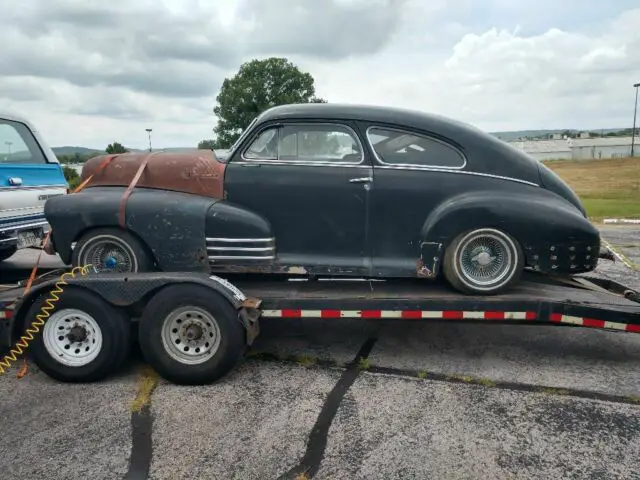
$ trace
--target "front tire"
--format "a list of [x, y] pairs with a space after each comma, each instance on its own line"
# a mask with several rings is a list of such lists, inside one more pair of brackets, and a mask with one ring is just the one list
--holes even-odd
[[446, 250], [443, 267], [445, 278], [455, 289], [468, 294], [491, 295], [500, 293], [507, 289], [518, 281], [524, 268], [524, 256], [521, 248], [516, 240], [508, 234], [500, 230], [491, 228], [481, 228], [465, 232], [456, 237]]
[[147, 304], [139, 323], [139, 338], [141, 349], [145, 358], [157, 372], [166, 379], [176, 384], [193, 385], [209, 384], [222, 377], [232, 369], [243, 356], [245, 348], [245, 330], [238, 318], [238, 313], [228, 300], [214, 290], [198, 285], [174, 285], [163, 288]]
[[[59, 296], [59, 301], [55, 302], [55, 307], [37, 335], [31, 348], [34, 360], [40, 369], [53, 378], [65, 382], [89, 382], [101, 380], [120, 368], [126, 359], [131, 349], [130, 324], [125, 314], [112, 306], [97, 295], [78, 288], [68, 287]], [[49, 296], [48, 292], [37, 298], [27, 313], [28, 325], [40, 314]]]
[[114, 228], [98, 228], [85, 233], [78, 241], [73, 251], [72, 264], [76, 266], [93, 265], [98, 271], [124, 273], [147, 272], [153, 270], [154, 264], [153, 259], [143, 244], [134, 235], [127, 231]]

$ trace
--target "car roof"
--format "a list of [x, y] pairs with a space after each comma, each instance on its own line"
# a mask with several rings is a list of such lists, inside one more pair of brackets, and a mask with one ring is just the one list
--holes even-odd
[[259, 122], [279, 120], [312, 118], [319, 119], [361, 120], [376, 123], [383, 123], [401, 125], [422, 130], [438, 132], [443, 130], [451, 132], [456, 131], [476, 135], [490, 135], [472, 125], [441, 115], [410, 109], [396, 107], [340, 103], [301, 103], [276, 106], [264, 111], [258, 118]]
[[2, 109], [0, 109], [0, 118], [7, 120], [12, 121], [23, 123], [29, 125], [30, 125], [30, 123], [26, 117], [10, 110]]

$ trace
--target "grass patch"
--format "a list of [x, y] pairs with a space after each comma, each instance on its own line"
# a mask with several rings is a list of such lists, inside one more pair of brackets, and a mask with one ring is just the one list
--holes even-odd
[[308, 368], [316, 364], [316, 360], [314, 357], [307, 355], [301, 355], [296, 357], [296, 362], [301, 366]]
[[370, 367], [371, 366], [370, 361], [368, 358], [360, 357], [358, 361], [358, 369], [361, 370], [368, 370]]
[[417, 377], [421, 379], [426, 379], [428, 375], [428, 372], [423, 370], [421, 370], [417, 372]]
[[591, 220], [600, 221], [605, 218], [640, 218], [640, 158], [624, 158], [620, 159], [574, 160], [559, 160], [547, 161], [543, 163], [561, 177], [580, 197]]
[[140, 412], [144, 406], [151, 404], [151, 395], [157, 386], [159, 377], [155, 371], [148, 365], [143, 365], [138, 382], [137, 394], [131, 405], [131, 412]]

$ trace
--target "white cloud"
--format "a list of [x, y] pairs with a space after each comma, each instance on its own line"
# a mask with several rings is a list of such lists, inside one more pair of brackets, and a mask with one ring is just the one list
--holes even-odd
[[[409, 107], [452, 116], [490, 130], [620, 127], [628, 126], [632, 115], [633, 83], [640, 81], [640, 25], [640, 9], [629, 9], [611, 17], [599, 16], [597, 27], [575, 7], [571, 20], [547, 14], [552, 2], [529, 0], [500, 7], [501, 0], [490, 0], [485, 21], [480, 17], [483, 10], [472, 0], [398, 0], [325, 0], [236, 0], [217, 4], [203, 0], [133, 0], [116, 4], [90, 0], [0, 0], [0, 103], [31, 116], [51, 144], [102, 147], [115, 140], [139, 149], [146, 146], [146, 127], [153, 128], [154, 146], [195, 146], [199, 139], [210, 137], [215, 121], [211, 108], [223, 77], [232, 75], [243, 60], [271, 55], [285, 55], [316, 77], [317, 94], [333, 102], [366, 103]], [[509, 15], [499, 18], [499, 7]]]

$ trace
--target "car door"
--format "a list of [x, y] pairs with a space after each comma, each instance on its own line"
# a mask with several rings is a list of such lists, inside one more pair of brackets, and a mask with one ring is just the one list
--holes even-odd
[[48, 161], [33, 134], [25, 124], [16, 121], [0, 118], [0, 240], [17, 243], [18, 248], [37, 244], [42, 235], [42, 229], [47, 226], [43, 211], [46, 200], [52, 196], [66, 194], [67, 184], [59, 164]]
[[374, 156], [374, 179], [371, 195], [370, 235], [374, 269], [377, 275], [390, 275], [411, 276], [416, 274], [417, 264], [421, 254], [422, 230], [428, 215], [448, 198], [473, 189], [473, 176], [461, 174], [467, 160], [458, 148], [444, 140], [419, 132], [388, 126], [368, 125], [362, 126], [366, 131], [367, 142]]
[[370, 266], [367, 242], [367, 222], [369, 185], [372, 179], [372, 170], [359, 138], [352, 127], [345, 123], [323, 122], [287, 122], [260, 127], [256, 135], [249, 138], [233, 155], [225, 171], [226, 200], [261, 214], [271, 223], [275, 237], [278, 263], [291, 266], [314, 267], [314, 271], [332, 274], [343, 272], [368, 274]]

